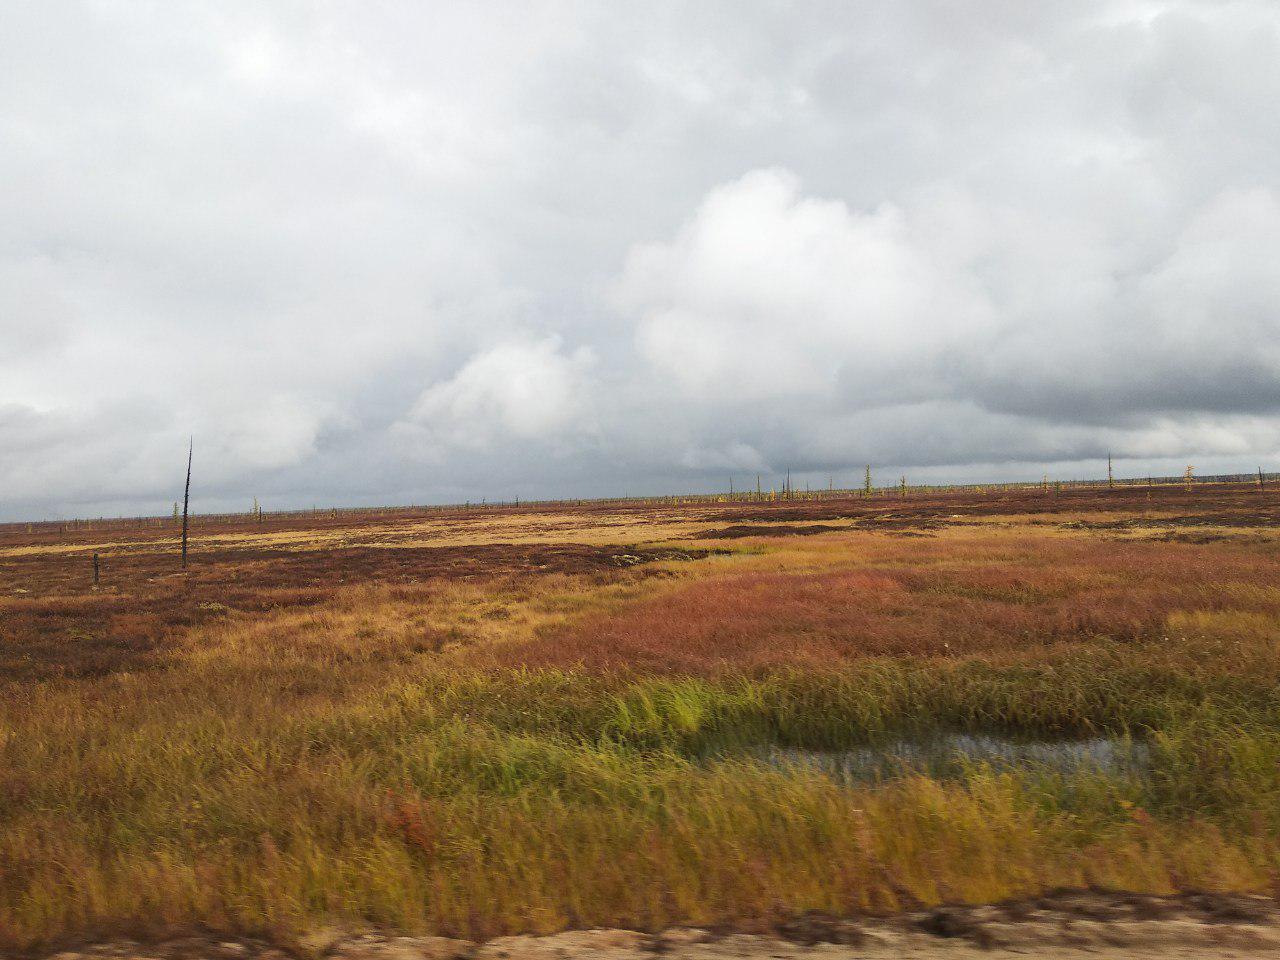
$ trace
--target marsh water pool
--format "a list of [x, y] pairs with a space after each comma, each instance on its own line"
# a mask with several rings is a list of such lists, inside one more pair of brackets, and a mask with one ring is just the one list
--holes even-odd
[[1142, 775], [1149, 767], [1150, 751], [1144, 743], [1125, 737], [1098, 737], [1082, 739], [1031, 739], [990, 734], [951, 732], [922, 736], [900, 737], [846, 749], [808, 749], [765, 744], [742, 752], [718, 754], [717, 759], [751, 759], [784, 769], [798, 768], [818, 771], [840, 782], [859, 784], [912, 775], [924, 775], [943, 779], [958, 778], [977, 768], [985, 767], [995, 771], [1023, 770], [1045, 774], [1067, 775], [1089, 773], [1116, 776]]

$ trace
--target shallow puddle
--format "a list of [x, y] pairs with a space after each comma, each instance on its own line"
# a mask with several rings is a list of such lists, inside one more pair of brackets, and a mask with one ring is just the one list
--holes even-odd
[[866, 783], [919, 773], [938, 778], [958, 778], [976, 766], [986, 766], [996, 771], [1022, 769], [1051, 774], [1097, 773], [1108, 775], [1139, 775], [1148, 767], [1149, 752], [1145, 744], [1125, 738], [1099, 738], [1063, 740], [1035, 740], [985, 734], [945, 733], [926, 737], [902, 738], [850, 749], [820, 750], [767, 746], [748, 752], [750, 757], [778, 767], [803, 767], [817, 770], [841, 782]]

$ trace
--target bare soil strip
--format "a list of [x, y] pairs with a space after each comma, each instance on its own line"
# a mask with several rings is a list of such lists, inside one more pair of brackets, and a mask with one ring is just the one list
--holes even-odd
[[693, 960], [823, 958], [918, 958], [922, 960], [969, 957], [1112, 958], [1236, 958], [1280, 955], [1280, 907], [1273, 899], [1257, 896], [1195, 894], [1170, 897], [1064, 891], [1029, 900], [984, 907], [947, 907], [885, 919], [846, 919], [818, 913], [799, 916], [765, 932], [681, 927], [653, 933], [619, 929], [590, 929], [540, 936], [506, 936], [482, 943], [439, 937], [415, 937], [323, 930], [284, 946], [251, 939], [230, 940], [191, 936], [148, 943], [126, 940], [86, 945], [45, 956], [51, 960], [289, 960], [294, 957], [354, 960], [652, 960], [655, 956]]

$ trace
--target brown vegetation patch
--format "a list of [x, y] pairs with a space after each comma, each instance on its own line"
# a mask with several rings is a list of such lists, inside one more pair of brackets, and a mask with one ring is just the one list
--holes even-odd
[[806, 525], [784, 526], [778, 525], [739, 525], [716, 529], [705, 530], [691, 536], [690, 539], [700, 540], [707, 539], [736, 539], [752, 537], [770, 537], [807, 536], [846, 530], [848, 528], [819, 524]]
[[1070, 521], [1060, 525], [1066, 529], [1079, 529], [1104, 531], [1131, 530], [1171, 527], [1179, 528], [1192, 527], [1243, 528], [1247, 529], [1280, 527], [1280, 516], [1273, 511], [1262, 509], [1242, 509], [1231, 513], [1209, 512], [1186, 515], [1166, 515], [1137, 517], [1103, 521], [1085, 520]]
[[1072, 487], [1042, 489], [1038, 486], [984, 491], [977, 489], [927, 490], [912, 489], [905, 498], [894, 492], [879, 491], [868, 497], [854, 495], [732, 504], [704, 514], [705, 519], [719, 522], [808, 521], [850, 520], [907, 523], [1005, 516], [1112, 513], [1168, 513], [1180, 518], [1219, 517], [1224, 525], [1280, 526], [1280, 486], [1270, 485], [1261, 490], [1253, 483], [1212, 483], [1186, 487], [1169, 485], [1149, 487], [1139, 485]]
[[706, 556], [707, 550], [633, 547], [624, 549], [576, 544], [483, 544], [463, 547], [375, 548], [276, 551], [259, 548], [209, 551], [194, 556], [187, 572], [176, 570], [176, 558], [167, 552], [126, 552], [103, 558], [101, 584], [92, 585], [90, 558], [65, 554], [35, 554], [9, 559], [0, 575], [0, 679], [101, 675], [117, 671], [147, 669], [162, 662], [175, 632], [228, 615], [315, 605], [331, 600], [342, 587], [367, 583], [410, 584], [436, 580], [463, 581], [514, 575], [583, 574], [608, 577], [623, 569], [665, 560], [691, 560]]

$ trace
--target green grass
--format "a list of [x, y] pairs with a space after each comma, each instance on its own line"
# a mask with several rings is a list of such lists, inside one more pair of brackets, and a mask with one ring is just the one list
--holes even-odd
[[[924, 902], [1001, 899], [1064, 884], [1100, 884], [1161, 891], [1190, 887], [1257, 888], [1276, 875], [1280, 826], [1280, 696], [1271, 676], [1233, 674], [1176, 651], [1106, 644], [1027, 665], [879, 659], [831, 673], [704, 679], [594, 677], [562, 672], [468, 672], [422, 665], [413, 678], [345, 698], [272, 710], [265, 692], [290, 686], [261, 662], [253, 674], [226, 667], [219, 683], [196, 696], [196, 685], [123, 677], [102, 681], [101, 698], [53, 718], [56, 702], [7, 716], [0, 810], [0, 927], [15, 945], [71, 930], [151, 929], [197, 923], [288, 938], [322, 922], [471, 935], [603, 924], [650, 927], [676, 922], [758, 922], [799, 910], [886, 911]], [[910, 777], [879, 786], [841, 787], [812, 770], [779, 770], [749, 759], [703, 762], [708, 751], [767, 741], [806, 747], [836, 747], [923, 726], [1046, 732], [1127, 731], [1150, 741], [1150, 775], [1127, 778], [972, 770], [957, 783]], [[145, 703], [129, 700], [129, 688], [159, 695]], [[236, 697], [256, 708], [230, 709]]]

